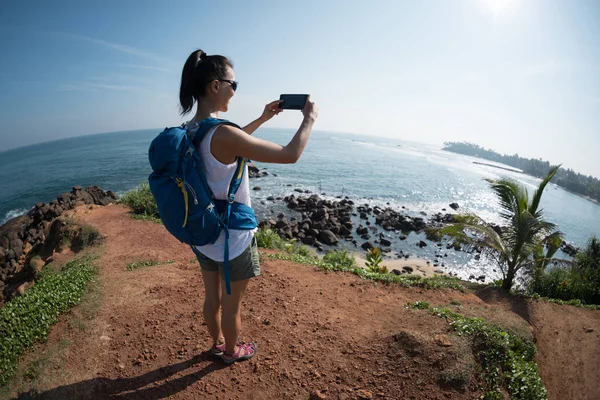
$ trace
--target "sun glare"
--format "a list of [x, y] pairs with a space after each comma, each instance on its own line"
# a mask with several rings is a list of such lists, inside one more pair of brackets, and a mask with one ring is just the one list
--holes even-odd
[[496, 17], [501, 17], [510, 14], [518, 9], [520, 4], [520, 0], [480, 0], [492, 14]]

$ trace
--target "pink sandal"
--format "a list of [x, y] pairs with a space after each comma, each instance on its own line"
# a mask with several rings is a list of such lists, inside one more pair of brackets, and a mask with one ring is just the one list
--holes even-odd
[[240, 342], [237, 345], [239, 350], [235, 353], [231, 354], [224, 351], [222, 357], [223, 361], [227, 364], [232, 364], [238, 361], [246, 360], [251, 358], [255, 355], [257, 347], [256, 343], [252, 342], [248, 343]]
[[210, 350], [210, 353], [214, 356], [218, 357], [222, 357], [224, 353], [225, 349], [225, 344], [219, 345], [214, 345], [214, 343]]

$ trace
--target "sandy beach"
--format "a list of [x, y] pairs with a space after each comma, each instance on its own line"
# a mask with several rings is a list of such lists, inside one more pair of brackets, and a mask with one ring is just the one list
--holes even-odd
[[[403, 271], [403, 267], [411, 267], [413, 270], [412, 275], [417, 275], [425, 277], [432, 277], [435, 275], [441, 275], [450, 276], [438, 267], [428, 264], [426, 260], [418, 258], [410, 258], [406, 259], [402, 258], [403, 259], [383, 259], [382, 265], [386, 266], [390, 273], [394, 270]], [[362, 268], [366, 268], [366, 259], [364, 255], [356, 252], [352, 252], [355, 258], [357, 265]]]

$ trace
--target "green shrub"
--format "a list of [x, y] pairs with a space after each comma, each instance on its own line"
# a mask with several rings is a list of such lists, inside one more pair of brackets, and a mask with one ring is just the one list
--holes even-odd
[[119, 201], [119, 203], [125, 204], [131, 208], [134, 214], [145, 217], [149, 217], [153, 219], [158, 219], [160, 218], [155, 200], [152, 194], [148, 183], [143, 182], [139, 188], [132, 190], [123, 195]]
[[594, 236], [589, 240], [587, 245], [584, 250], [578, 253], [574, 269], [585, 283], [587, 287], [587, 298], [579, 298], [591, 304], [600, 304], [600, 240]]
[[71, 240], [71, 249], [76, 252], [78, 252], [88, 247], [98, 245], [102, 243], [104, 238], [96, 228], [90, 225], [82, 224], [79, 228], [75, 236]]
[[255, 235], [258, 247], [279, 250], [283, 250], [290, 254], [296, 254], [305, 257], [313, 257], [313, 252], [307, 247], [295, 240], [287, 240], [280, 237], [276, 232], [271, 229], [259, 229]]
[[323, 258], [323, 261], [334, 266], [340, 266], [346, 268], [356, 268], [356, 262], [354, 256], [345, 249], [341, 250], [327, 251]]
[[529, 290], [543, 297], [548, 297], [563, 300], [582, 299], [591, 297], [588, 294], [588, 287], [577, 272], [570, 268], [556, 267], [543, 274], [530, 284]]
[[538, 296], [570, 302], [579, 302], [583, 304], [591, 304], [600, 305], [600, 241], [596, 237], [592, 237], [584, 250], [577, 254], [573, 265], [566, 267], [555, 267], [550, 270], [535, 277], [529, 286], [529, 292]]
[[258, 247], [263, 248], [272, 249], [285, 250], [288, 242], [280, 237], [276, 232], [271, 229], [259, 229], [255, 234], [255, 239], [256, 237]]
[[58, 274], [48, 268], [44, 268], [36, 285], [26, 291], [25, 294], [10, 301], [0, 310], [0, 386], [5, 385], [14, 372], [19, 358], [23, 351], [39, 341], [45, 342], [53, 324], [57, 321], [60, 314], [68, 311], [81, 301], [87, 284], [92, 280], [96, 272], [95, 268], [92, 264], [94, 257], [89, 256], [69, 262]]
[[383, 260], [382, 259], [381, 252], [379, 248], [375, 247], [370, 249], [367, 253], [366, 258], [366, 267], [369, 272], [383, 274], [387, 273], [387, 268], [381, 264]]

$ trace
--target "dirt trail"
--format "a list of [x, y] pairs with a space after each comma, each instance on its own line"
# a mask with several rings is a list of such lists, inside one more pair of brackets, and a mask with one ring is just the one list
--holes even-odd
[[[258, 342], [259, 351], [252, 360], [230, 366], [215, 361], [206, 353], [211, 344], [202, 317], [203, 290], [199, 268], [190, 249], [173, 238], [160, 225], [131, 219], [121, 205], [93, 209], [77, 209], [78, 217], [99, 229], [106, 239], [99, 263], [103, 292], [102, 306], [84, 333], [66, 330], [64, 320], [53, 327], [47, 346], [67, 336], [72, 343], [66, 357], [67, 378], [59, 377], [36, 398], [65, 399], [115, 398], [126, 399], [306, 399], [317, 390], [327, 399], [382, 398], [391, 399], [476, 399], [480, 394], [476, 388], [459, 389], [439, 385], [440, 375], [465, 359], [461, 342], [453, 340], [453, 347], [437, 347], [433, 339], [436, 334], [449, 334], [447, 323], [441, 319], [402, 307], [408, 301], [426, 300], [435, 305], [460, 304], [459, 312], [481, 316], [517, 329], [528, 330], [527, 320], [534, 328], [540, 351], [540, 369], [551, 399], [600, 399], [599, 377], [600, 312], [542, 303], [526, 305], [527, 312], [520, 312], [505, 299], [475, 295], [451, 290], [426, 290], [367, 282], [349, 274], [318, 271], [311, 267], [267, 258], [268, 251], [261, 251], [262, 276], [251, 281], [243, 307], [243, 338]], [[166, 264], [130, 271], [125, 270], [126, 263], [140, 260], [159, 260]], [[417, 355], [401, 338], [416, 339]]]

